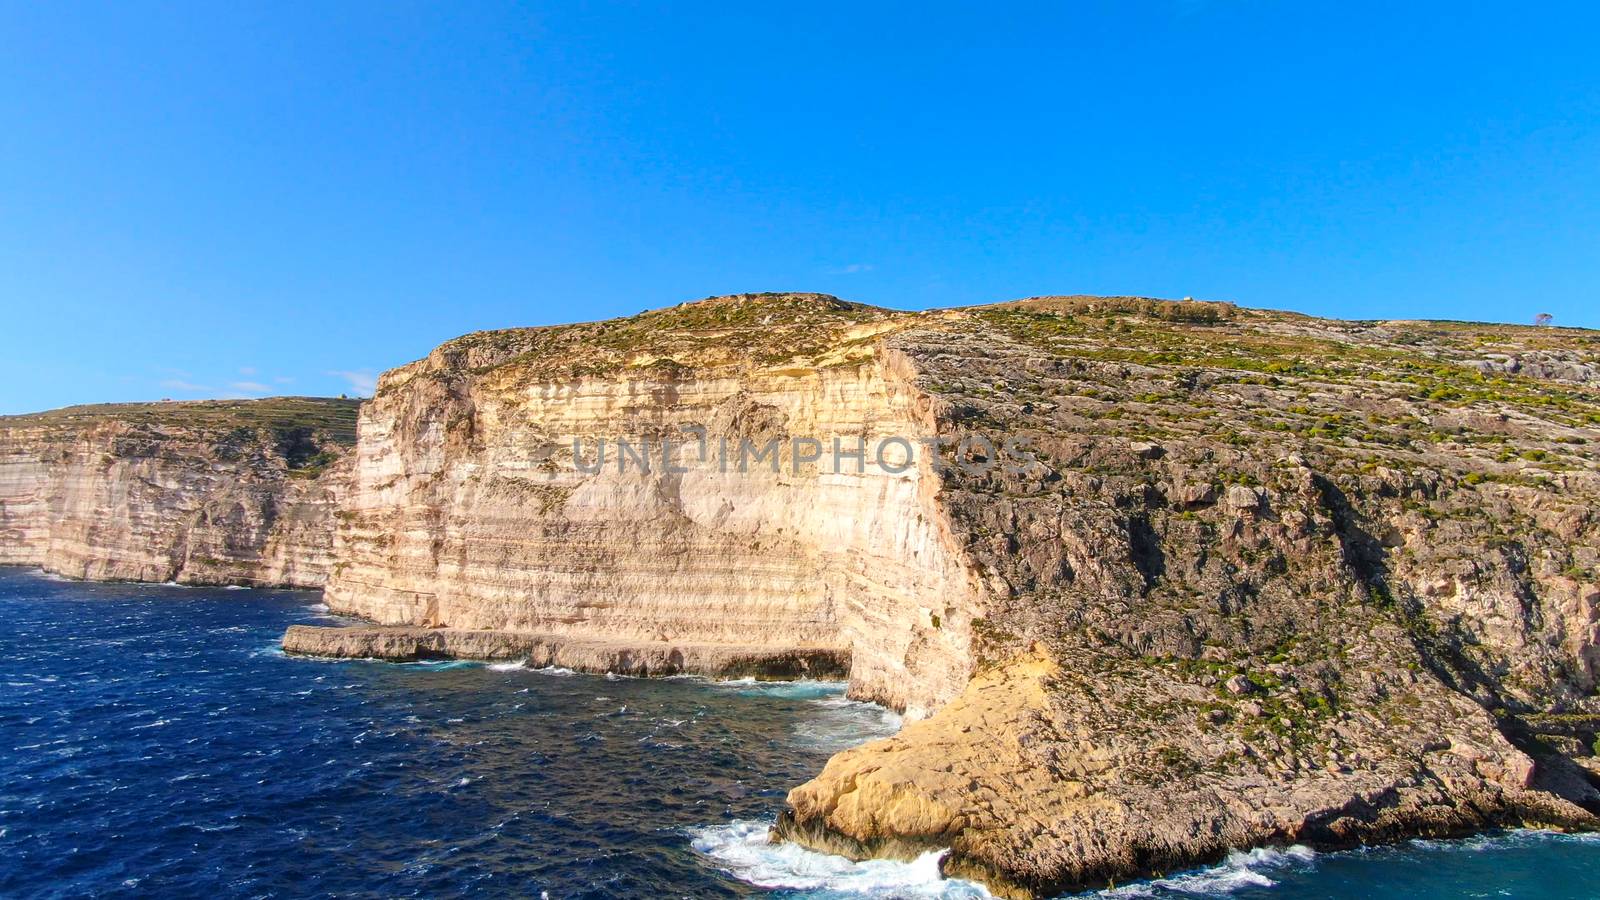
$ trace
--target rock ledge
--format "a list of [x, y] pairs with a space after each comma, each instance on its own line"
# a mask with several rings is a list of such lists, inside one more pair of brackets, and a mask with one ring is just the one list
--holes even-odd
[[288, 628], [281, 643], [286, 653], [309, 656], [410, 661], [439, 659], [524, 660], [529, 668], [562, 667], [583, 672], [649, 677], [700, 675], [711, 677], [750, 677], [775, 680], [803, 678], [844, 679], [849, 673], [850, 653], [845, 649], [821, 647], [770, 647], [728, 644], [591, 640], [540, 634], [424, 627], [329, 627], [294, 625]]

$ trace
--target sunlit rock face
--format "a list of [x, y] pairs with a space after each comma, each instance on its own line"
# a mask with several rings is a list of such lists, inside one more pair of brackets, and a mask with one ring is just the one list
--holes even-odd
[[715, 322], [641, 329], [598, 364], [583, 342], [550, 330], [472, 336], [385, 376], [363, 415], [352, 490], [339, 517], [338, 562], [327, 592], [330, 607], [381, 622], [653, 642], [704, 641], [751, 645], [841, 647], [853, 653], [852, 693], [919, 715], [957, 694], [970, 672], [970, 629], [977, 590], [937, 502], [938, 483], [914, 442], [934, 432], [929, 398], [912, 384], [910, 363], [869, 340], [881, 313], [820, 298], [734, 300], [696, 304], [689, 316], [785, 316], [793, 333], [810, 326], [827, 338], [803, 365], [781, 353], [783, 336], [763, 335], [774, 355], [717, 341]]
[[279, 400], [200, 403], [128, 404], [71, 408], [38, 415], [0, 418], [0, 563], [32, 565], [73, 578], [273, 586], [321, 587], [332, 564], [332, 521], [348, 468], [344, 454], [354, 435], [355, 402], [287, 398]]

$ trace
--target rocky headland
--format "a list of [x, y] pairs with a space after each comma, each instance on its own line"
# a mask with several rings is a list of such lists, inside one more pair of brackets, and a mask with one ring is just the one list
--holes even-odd
[[[1510, 825], [1596, 828], [1600, 797], [1594, 787], [1600, 624], [1600, 460], [1600, 335], [1582, 330], [1426, 322], [1342, 322], [1212, 303], [1055, 296], [966, 309], [904, 314], [805, 293], [725, 296], [608, 322], [468, 334], [385, 376], [360, 413], [359, 440], [308, 479], [265, 449], [212, 485], [216, 449], [177, 425], [118, 457], [97, 435], [135, 426], [103, 423], [48, 441], [33, 417], [0, 421], [0, 558], [82, 576], [280, 582], [288, 545], [298, 573], [326, 572], [329, 607], [374, 623], [357, 629], [291, 629], [287, 649], [341, 656], [501, 658], [634, 673], [793, 674], [849, 665], [850, 694], [907, 712], [899, 735], [843, 752], [791, 795], [774, 837], [853, 856], [907, 857], [945, 847], [944, 869], [1012, 897], [1037, 897], [1207, 862], [1236, 847], [1292, 842], [1339, 846]], [[188, 562], [221, 523], [243, 522], [233, 570]], [[264, 530], [244, 500], [216, 510], [243, 483], [279, 510]], [[179, 505], [124, 500], [188, 480]], [[307, 538], [273, 541], [289, 508]], [[105, 485], [57, 502], [56, 481]], [[727, 459], [772, 444], [776, 457]]]

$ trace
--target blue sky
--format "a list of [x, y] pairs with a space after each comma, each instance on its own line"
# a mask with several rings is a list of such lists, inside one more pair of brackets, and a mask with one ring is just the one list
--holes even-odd
[[467, 330], [609, 317], [720, 292], [813, 289], [890, 307], [920, 308], [1075, 292], [1211, 298], [1346, 317], [1442, 317], [1524, 322], [1545, 311], [1563, 325], [1600, 326], [1600, 6], [1585, 4], [1160, 2], [1045, 4], [723, 4], [0, 3], [0, 318], [8, 337], [0, 364], [0, 413], [104, 400], [363, 392], [373, 376]]

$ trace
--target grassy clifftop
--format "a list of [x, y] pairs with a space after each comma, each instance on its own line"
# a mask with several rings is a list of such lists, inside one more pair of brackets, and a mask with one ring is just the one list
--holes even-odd
[[758, 293], [713, 297], [599, 322], [475, 332], [442, 344], [424, 363], [436, 369], [466, 370], [478, 376], [503, 367], [522, 377], [555, 379], [607, 375], [629, 369], [657, 368], [664, 371], [732, 365], [780, 366], [786, 363], [815, 363], [823, 354], [840, 352], [853, 342], [864, 342], [877, 324], [887, 328], [916, 319], [916, 314], [901, 313], [813, 293]]
[[347, 446], [354, 444], [361, 400], [311, 397], [280, 397], [255, 400], [216, 400], [94, 404], [73, 406], [37, 413], [0, 417], [0, 428], [36, 425], [78, 427], [110, 422], [223, 431], [242, 428], [282, 431], [308, 429], [324, 433], [333, 442]]

